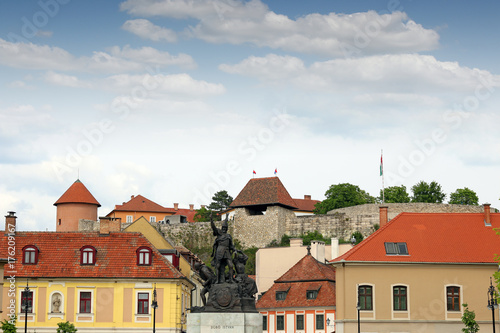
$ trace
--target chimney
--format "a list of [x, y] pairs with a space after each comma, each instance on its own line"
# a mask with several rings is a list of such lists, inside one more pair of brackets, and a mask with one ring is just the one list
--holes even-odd
[[337, 258], [340, 254], [339, 242], [338, 238], [331, 238], [331, 257], [332, 259]]
[[485, 203], [483, 204], [484, 208], [484, 222], [486, 226], [491, 226], [490, 213], [490, 205], [489, 203]]
[[174, 203], [174, 210], [176, 210], [176, 212], [179, 208], [179, 204], [178, 203]]
[[303, 245], [303, 239], [301, 238], [291, 238], [290, 241], [290, 247], [299, 247]]
[[16, 229], [16, 220], [17, 218], [14, 211], [8, 211], [8, 215], [5, 216], [6, 220], [5, 221], [5, 233], [15, 233]]
[[380, 228], [387, 224], [388, 220], [388, 206], [380, 206], [379, 209], [379, 217], [380, 215], [379, 222], [379, 226]]
[[189, 204], [189, 207], [190, 211], [194, 211], [194, 204]]
[[318, 261], [322, 263], [326, 262], [325, 261], [325, 243], [322, 241], [314, 240], [312, 241], [311, 242], [311, 255]]
[[108, 234], [111, 232], [120, 232], [121, 230], [121, 218], [105, 217], [101, 217], [100, 220], [100, 234]]
[[311, 200], [311, 195], [304, 195], [304, 199], [307, 200]]
[[131, 199], [134, 199], [135, 195], [131, 195]]

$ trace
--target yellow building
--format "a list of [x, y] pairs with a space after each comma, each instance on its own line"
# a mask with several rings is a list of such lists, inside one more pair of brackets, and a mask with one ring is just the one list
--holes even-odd
[[[58, 323], [68, 321], [74, 324], [79, 332], [151, 332], [154, 324], [157, 332], [180, 332], [185, 329], [185, 309], [191, 304], [190, 295], [194, 286], [192, 282], [178, 271], [141, 233], [131, 232], [109, 232], [109, 228], [104, 228], [99, 232], [16, 232], [14, 236], [15, 242], [15, 265], [8, 265], [4, 273], [5, 283], [3, 287], [2, 318], [9, 320], [12, 313], [18, 317], [17, 328], [23, 327], [27, 318], [29, 332], [54, 332]], [[156, 297], [158, 307], [154, 312], [151, 306]], [[27, 303], [28, 315], [25, 319], [23, 304]], [[2, 243], [7, 244], [8, 234], [4, 233]], [[10, 287], [10, 282], [17, 286], [14, 292]], [[29, 291], [24, 291], [28, 283]], [[9, 281], [10, 276], [15, 277]]]
[[[500, 236], [495, 232], [500, 226], [500, 214], [490, 214], [490, 205], [485, 205], [484, 213], [402, 213], [387, 223], [387, 215], [382, 219], [380, 229], [345, 254], [331, 261], [336, 270], [336, 333], [358, 333], [358, 322], [362, 332], [452, 333], [461, 331], [464, 326], [461, 319], [467, 303], [469, 311], [474, 311], [482, 332], [493, 332], [492, 310], [487, 308], [490, 279], [498, 269], [498, 263], [495, 257], [500, 248]], [[500, 328], [498, 324], [498, 310], [494, 310], [497, 333]], [[388, 213], [382, 210], [382, 215]]]

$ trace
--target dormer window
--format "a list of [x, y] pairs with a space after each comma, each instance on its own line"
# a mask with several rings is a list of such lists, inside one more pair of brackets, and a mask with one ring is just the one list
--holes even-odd
[[276, 300], [285, 300], [286, 298], [287, 292], [285, 291], [277, 291], [276, 294]]
[[406, 242], [386, 242], [384, 243], [385, 245], [386, 255], [409, 255]]
[[38, 248], [32, 245], [29, 245], [23, 248], [23, 264], [37, 264], [38, 260], [38, 252], [39, 254]]
[[96, 249], [92, 246], [85, 246], [81, 248], [81, 265], [95, 265], [96, 259]]
[[140, 247], [137, 251], [137, 265], [151, 265], [152, 254], [152, 250], [150, 248], [146, 247]]

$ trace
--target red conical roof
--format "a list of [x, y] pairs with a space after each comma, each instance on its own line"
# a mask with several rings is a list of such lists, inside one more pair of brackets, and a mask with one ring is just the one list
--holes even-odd
[[54, 204], [56, 207], [58, 204], [69, 203], [83, 203], [97, 205], [98, 207], [102, 206], [100, 204], [94, 197], [81, 181], [78, 178], [68, 189]]
[[280, 205], [294, 209], [297, 209], [297, 205], [281, 182], [278, 177], [270, 177], [266, 178], [259, 178], [251, 179], [229, 206], [233, 208], [260, 205]]

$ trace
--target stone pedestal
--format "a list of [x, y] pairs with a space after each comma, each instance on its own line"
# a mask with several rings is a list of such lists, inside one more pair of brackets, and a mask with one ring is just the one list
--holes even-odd
[[262, 333], [262, 315], [259, 313], [232, 313], [210, 312], [203, 312], [201, 313], [188, 313], [187, 318], [187, 333]]

